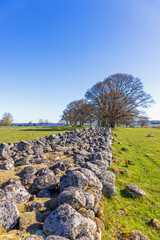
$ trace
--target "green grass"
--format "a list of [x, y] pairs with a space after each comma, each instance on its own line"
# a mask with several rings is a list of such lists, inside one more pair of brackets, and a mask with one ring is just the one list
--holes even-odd
[[[103, 231], [102, 239], [116, 239], [115, 234], [121, 231], [125, 231], [138, 230], [152, 240], [156, 240], [160, 239], [160, 231], [154, 229], [148, 224], [151, 219], [155, 218], [160, 221], [160, 129], [152, 128], [117, 128], [112, 132], [118, 134], [118, 136], [114, 138], [118, 141], [113, 143], [113, 153], [116, 158], [110, 168], [111, 169], [115, 168], [124, 172], [128, 169], [129, 174], [123, 173], [125, 175], [117, 174], [115, 184], [118, 190], [118, 193], [110, 199], [104, 198], [105, 211], [103, 220], [104, 220], [105, 229]], [[125, 188], [126, 184], [137, 184], [141, 189], [145, 191], [146, 196], [142, 198], [133, 199], [126, 193]], [[135, 163], [126, 167], [125, 160], [131, 160]], [[148, 134], [152, 134], [153, 137], [147, 137]], [[117, 143], [122, 141], [122, 145]], [[121, 150], [122, 148], [128, 151]]]
[[28, 140], [38, 139], [41, 137], [48, 136], [54, 134], [56, 134], [60, 132], [65, 133], [65, 132], [74, 130], [77, 128], [82, 128], [84, 127], [69, 126], [65, 126], [47, 127], [43, 127], [39, 126], [35, 127], [34, 126], [28, 127], [6, 127], [0, 126], [0, 143], [4, 142], [6, 143], [19, 141], [23, 140], [27, 141]]

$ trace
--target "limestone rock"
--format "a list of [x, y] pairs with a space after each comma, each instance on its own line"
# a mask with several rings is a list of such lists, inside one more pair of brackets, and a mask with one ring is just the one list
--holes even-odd
[[31, 145], [27, 142], [22, 140], [22, 142], [21, 140], [18, 144], [18, 151], [25, 151], [29, 150], [30, 146]]
[[29, 192], [27, 191], [25, 187], [19, 184], [11, 184], [6, 186], [5, 186], [3, 190], [5, 197], [8, 200], [10, 200], [16, 203], [23, 204], [27, 202], [29, 200], [30, 196]]
[[54, 177], [54, 175], [53, 171], [47, 168], [43, 168], [39, 170], [38, 173], [39, 176], [48, 175], [53, 175]]
[[83, 191], [78, 188], [74, 187], [67, 187], [69, 188], [65, 188], [63, 192], [60, 193], [58, 197], [59, 201], [60, 204], [67, 203], [69, 203], [73, 208], [77, 210], [82, 207], [85, 207], [86, 203], [86, 199], [84, 194]]
[[86, 177], [88, 181], [88, 187], [95, 187], [101, 190], [102, 190], [102, 185], [100, 181], [96, 175], [90, 170], [85, 168], [81, 168], [77, 169], [77, 170], [84, 174], [85, 178]]
[[51, 235], [47, 237], [46, 240], [68, 240], [70, 239], [60, 236]]
[[2, 161], [4, 162], [0, 165], [0, 169], [5, 170], [14, 170], [14, 162], [12, 158], [9, 158], [9, 159]]
[[116, 194], [117, 194], [117, 189], [113, 184], [106, 182], [103, 183], [103, 188], [102, 192], [104, 196], [108, 197], [108, 198]]
[[1, 143], [0, 148], [0, 160], [5, 160], [10, 158], [11, 156], [11, 152], [8, 145], [4, 143]]
[[127, 231], [123, 232], [117, 234], [117, 238], [120, 240], [149, 240], [147, 237], [140, 232], [135, 230], [131, 231]]
[[132, 185], [126, 185], [126, 190], [132, 197], [136, 197], [141, 196], [139, 197], [145, 196], [145, 192], [136, 185], [134, 184], [130, 184]]
[[69, 160], [63, 160], [65, 161], [61, 161], [56, 164], [52, 167], [50, 168], [53, 169], [53, 170], [57, 168], [61, 170], [61, 171], [65, 171], [69, 169], [72, 165], [71, 162], [67, 161]]
[[52, 175], [50, 174], [45, 174], [47, 175], [43, 175], [34, 179], [34, 181], [32, 185], [32, 192], [33, 192], [37, 193], [39, 190], [48, 189], [52, 189], [52, 190], [56, 189], [56, 188], [58, 185], [58, 181], [57, 177], [53, 174]]
[[160, 229], [160, 222], [154, 218], [150, 220], [152, 221], [149, 222], [150, 225], [156, 229]]
[[85, 190], [88, 186], [88, 181], [84, 174], [83, 174], [80, 172], [75, 170], [75, 171], [68, 170], [65, 175], [62, 176], [60, 180], [60, 191], [62, 191], [66, 188], [71, 186], [76, 187], [77, 187], [82, 190]]
[[23, 157], [19, 159], [15, 162], [15, 165], [16, 167], [19, 166], [29, 165], [29, 159], [27, 157]]
[[44, 189], [45, 190], [40, 190], [37, 195], [37, 198], [51, 198], [51, 194], [48, 190]]
[[0, 201], [0, 225], [2, 225], [7, 231], [12, 229], [17, 223], [19, 218], [19, 213], [17, 208], [15, 204], [11, 201]]
[[32, 166], [28, 166], [24, 168], [18, 175], [21, 177], [26, 174], [35, 175], [37, 173], [37, 169], [34, 167]]
[[62, 236], [71, 239], [71, 240], [76, 239], [77, 236], [82, 232], [84, 228], [88, 228], [93, 236], [96, 232], [97, 228], [95, 223], [91, 219], [87, 218], [84, 217], [68, 204], [65, 204], [61, 205], [55, 210], [45, 219], [43, 227], [43, 230], [46, 235], [53, 235]]

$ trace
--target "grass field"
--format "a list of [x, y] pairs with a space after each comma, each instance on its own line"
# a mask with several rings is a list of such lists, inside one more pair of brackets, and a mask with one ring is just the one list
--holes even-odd
[[74, 126], [65, 126], [47, 127], [43, 127], [39, 126], [35, 127], [34, 126], [28, 127], [6, 127], [0, 126], [0, 143], [4, 142], [6, 143], [19, 141], [24, 140], [26, 141], [29, 140], [37, 139], [41, 137], [48, 136], [54, 134], [56, 134], [60, 132], [65, 133], [65, 132], [74, 130], [78, 127]]
[[[111, 240], [116, 239], [115, 234], [122, 231], [138, 230], [152, 240], [156, 240], [160, 239], [160, 231], [154, 229], [148, 224], [151, 219], [155, 218], [160, 221], [160, 129], [146, 128], [116, 128], [113, 132], [119, 135], [114, 138], [118, 141], [113, 143], [113, 152], [116, 159], [113, 159], [113, 163], [110, 169], [114, 169], [121, 170], [123, 174], [117, 174], [115, 184], [119, 193], [110, 199], [104, 198], [105, 211], [104, 218], [103, 218], [105, 227], [102, 239]], [[141, 189], [145, 191], [146, 195], [144, 198], [132, 199], [124, 190], [126, 184], [137, 184]], [[135, 163], [126, 167], [125, 160], [131, 160]], [[125, 174], [125, 170], [129, 170], [129, 174]], [[123, 144], [118, 144], [119, 141]], [[147, 137], [149, 135], [153, 137]]]
[[[118, 134], [118, 135], [113, 142], [113, 154], [116, 158], [114, 159], [110, 170], [119, 170], [124, 174], [116, 174], [116, 179], [115, 184], [119, 193], [110, 199], [104, 198], [105, 213], [103, 218], [105, 227], [103, 231], [102, 238], [104, 240], [111, 240], [116, 239], [116, 232], [125, 231], [138, 230], [152, 240], [156, 240], [160, 239], [160, 231], [154, 229], [148, 224], [151, 219], [155, 218], [160, 221], [160, 129], [152, 128], [117, 128], [112, 132]], [[0, 142], [13, 142], [22, 140], [28, 140], [37, 139], [44, 136], [73, 130], [77, 127], [65, 126], [67, 127], [0, 127]], [[136, 184], [145, 191], [146, 195], [145, 197], [136, 199], [131, 198], [124, 190], [126, 184]], [[126, 167], [125, 160], [131, 160], [135, 163]], [[126, 169], [129, 173], [125, 173]], [[118, 144], [119, 141], [123, 144]]]

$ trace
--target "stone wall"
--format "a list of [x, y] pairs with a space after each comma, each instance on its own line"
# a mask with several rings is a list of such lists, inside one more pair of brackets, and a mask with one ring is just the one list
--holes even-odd
[[[6, 144], [2, 143], [0, 146], [0, 174], [11, 173], [13, 177], [8, 179], [2, 183], [0, 194], [0, 223], [7, 231], [16, 228], [21, 240], [22, 233], [32, 235], [25, 238], [26, 240], [39, 239], [53, 240], [56, 239], [63, 240], [67, 239], [88, 240], [101, 239], [102, 222], [101, 218], [103, 213], [102, 195], [109, 197], [117, 193], [116, 187], [114, 186], [115, 174], [106, 168], [112, 163], [112, 147], [111, 149], [112, 137], [111, 130], [107, 128], [93, 127], [88, 129], [78, 130], [61, 134], [53, 135], [36, 140], [30, 141], [23, 141], [12, 144]], [[19, 211], [19, 206], [23, 207], [23, 211]]]

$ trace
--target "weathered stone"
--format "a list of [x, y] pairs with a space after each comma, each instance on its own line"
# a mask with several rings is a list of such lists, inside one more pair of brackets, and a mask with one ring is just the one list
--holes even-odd
[[145, 196], [145, 192], [138, 187], [137, 185], [133, 184], [129, 185], [126, 185], [126, 190], [132, 197], [136, 197], [141, 196], [139, 197]]
[[92, 237], [96, 232], [97, 228], [95, 223], [91, 219], [87, 218], [84, 217], [68, 204], [64, 204], [62, 205], [61, 205], [55, 210], [46, 218], [43, 226], [43, 230], [46, 235], [53, 235], [62, 236], [71, 239], [71, 240], [76, 239], [77, 236], [82, 232], [84, 228], [88, 228], [90, 230]]
[[115, 173], [114, 173], [111, 171], [105, 169], [101, 169], [96, 165], [89, 162], [88, 162], [83, 166], [88, 169], [89, 169], [94, 172], [97, 177], [101, 180], [102, 178], [103, 182], [105, 181], [113, 184], [115, 180]]
[[28, 166], [26, 167], [17, 175], [22, 176], [26, 174], [30, 174], [35, 175], [37, 173], [37, 169], [34, 167], [32, 166]]
[[67, 170], [66, 174], [61, 177], [60, 182], [60, 191], [62, 191], [66, 188], [71, 186], [76, 187], [77, 187], [82, 190], [85, 190], [88, 186], [88, 181], [86, 177], [79, 171], [73, 170], [75, 171]]
[[58, 185], [58, 178], [53, 174], [54, 175], [48, 174], [44, 175], [43, 175], [34, 179], [34, 181], [32, 185], [32, 190], [31, 188], [32, 192], [33, 192], [37, 193], [39, 190], [50, 189], [55, 190]]
[[31, 145], [27, 142], [22, 140], [22, 141], [18, 143], [18, 151], [25, 151], [29, 150], [30, 146]]
[[88, 187], [95, 187], [101, 190], [102, 190], [102, 184], [96, 175], [90, 170], [86, 168], [81, 168], [77, 169], [79, 171], [87, 178], [88, 182]]
[[6, 185], [14, 184], [18, 185], [19, 183], [21, 186], [21, 182], [20, 179], [16, 178], [11, 178], [7, 181]]
[[61, 170], [61, 171], [65, 171], [69, 169], [72, 165], [71, 162], [67, 161], [69, 160], [63, 160], [65, 161], [61, 161], [56, 164], [50, 168], [53, 169], [53, 170], [57, 168]]
[[68, 240], [70, 239], [60, 236], [51, 235], [47, 237], [46, 240]]
[[31, 174], [24, 174], [21, 178], [21, 180], [22, 184], [26, 186], [26, 185], [30, 185], [33, 184], [34, 180], [36, 177], [35, 175]]
[[117, 234], [117, 238], [120, 240], [127, 240], [125, 239], [130, 240], [149, 240], [147, 237], [140, 232], [135, 230], [131, 231], [125, 231]]
[[45, 190], [40, 190], [37, 195], [37, 198], [51, 198], [51, 194], [48, 190], [44, 189]]
[[26, 151], [28, 155], [33, 155], [34, 153], [34, 152], [31, 148]]
[[86, 209], [94, 209], [95, 203], [95, 199], [94, 195], [88, 192], [84, 192], [84, 195], [86, 199]]
[[59, 201], [60, 204], [67, 203], [69, 203], [73, 208], [77, 210], [82, 207], [85, 207], [86, 203], [86, 199], [84, 194], [83, 191], [78, 188], [74, 187], [67, 187], [69, 188], [65, 188], [63, 192], [60, 193], [58, 197]]
[[17, 208], [15, 204], [11, 201], [0, 201], [0, 225], [2, 225], [7, 231], [13, 229], [13, 227], [17, 224], [19, 217], [19, 213]]
[[14, 162], [12, 158], [8, 158], [10, 159], [4, 160], [2, 164], [0, 164], [0, 169], [5, 170], [14, 170]]
[[[94, 196], [95, 200], [94, 208], [92, 210], [96, 213], [97, 213], [99, 204], [102, 196], [102, 191], [96, 188], [92, 187], [88, 189], [87, 188], [86, 192], [92, 194]], [[87, 199], [86, 200], [87, 202]]]
[[39, 176], [48, 175], [49, 175], [49, 174], [54, 176], [54, 175], [53, 171], [47, 168], [43, 168], [39, 170], [38, 173]]
[[3, 190], [5, 197], [5, 199], [10, 200], [16, 203], [23, 204], [27, 202], [29, 200], [30, 196], [29, 192], [27, 191], [25, 187], [19, 184], [11, 184], [6, 186], [5, 186]]
[[16, 167], [19, 166], [29, 165], [29, 160], [30, 159], [23, 157], [21, 158], [15, 162], [15, 165]]
[[151, 219], [151, 221], [149, 223], [150, 225], [156, 229], [160, 229], [160, 222], [156, 219], [155, 218]]
[[117, 194], [117, 189], [113, 184], [106, 182], [103, 183], [103, 187], [102, 191], [103, 195], [109, 198], [110, 197], [116, 194]]
[[1, 143], [0, 148], [0, 160], [6, 160], [10, 158], [11, 156], [11, 152], [8, 145], [4, 143]]

